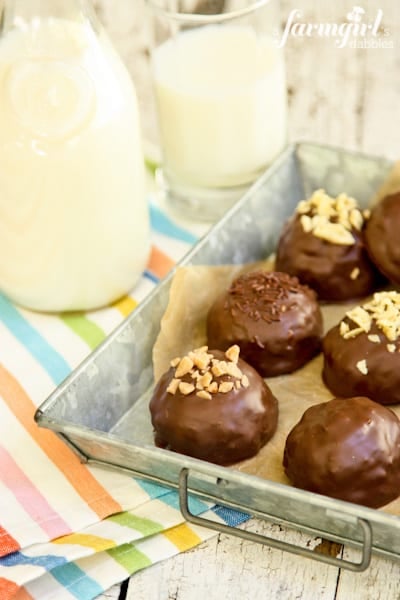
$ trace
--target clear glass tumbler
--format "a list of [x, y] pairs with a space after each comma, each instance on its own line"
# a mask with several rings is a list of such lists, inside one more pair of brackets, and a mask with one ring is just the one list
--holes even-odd
[[147, 0], [151, 23], [151, 69], [155, 92], [163, 163], [162, 178], [169, 204], [176, 211], [197, 220], [214, 220], [220, 217], [245, 191], [283, 149], [287, 140], [287, 99], [283, 50], [278, 48], [276, 32], [279, 27], [279, 0], [261, 0], [254, 2], [243, 0], [200, 1]]

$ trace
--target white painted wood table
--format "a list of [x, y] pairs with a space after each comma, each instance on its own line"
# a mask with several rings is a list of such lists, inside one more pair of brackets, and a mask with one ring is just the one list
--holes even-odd
[[[378, 9], [383, 10], [382, 26], [386, 31], [386, 41], [392, 42], [391, 48], [337, 48], [330, 37], [290, 38], [286, 46], [287, 72], [290, 106], [289, 132], [291, 140], [319, 141], [396, 159], [400, 158], [400, 0], [360, 0], [359, 4], [365, 11], [364, 20], [374, 19]], [[374, 557], [367, 572], [356, 574], [225, 535], [216, 535], [212, 539], [193, 550], [140, 572], [130, 579], [127, 594], [128, 600], [222, 600], [268, 599], [275, 600], [400, 600], [400, 563]], [[134, 76], [140, 95], [145, 136], [152, 139], [154, 129], [147, 70], [143, 29], [143, 9], [141, 0], [97, 0], [96, 5], [110, 34]], [[300, 21], [309, 23], [344, 22], [355, 4], [354, 0], [282, 0], [282, 23], [285, 24], [289, 12], [294, 9], [302, 10]], [[342, 549], [288, 530], [280, 535], [283, 540], [312, 547], [319, 545], [325, 551], [337, 554]], [[252, 519], [243, 526], [247, 529], [274, 536], [277, 530], [275, 526]], [[116, 586], [102, 598], [119, 598], [120, 588]]]

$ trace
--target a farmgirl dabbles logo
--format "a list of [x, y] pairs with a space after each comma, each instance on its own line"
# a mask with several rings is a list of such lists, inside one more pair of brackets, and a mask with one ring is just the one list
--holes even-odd
[[381, 39], [389, 37], [390, 33], [387, 29], [382, 27], [383, 11], [378, 9], [373, 19], [367, 17], [364, 9], [360, 6], [354, 6], [350, 12], [346, 15], [346, 21], [339, 23], [309, 23], [301, 21], [303, 15], [301, 11], [297, 9], [292, 10], [289, 15], [281, 38], [277, 43], [277, 47], [282, 48], [287, 42], [289, 37], [300, 37], [304, 38], [317, 36], [322, 37], [331, 38], [335, 40], [335, 46], [338, 48], [350, 47], [355, 48], [394, 48], [393, 40]]

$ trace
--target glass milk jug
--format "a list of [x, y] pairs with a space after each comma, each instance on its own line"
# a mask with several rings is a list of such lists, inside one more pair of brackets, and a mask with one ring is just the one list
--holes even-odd
[[15, 302], [32, 309], [48, 311], [85, 310], [105, 305], [119, 298], [133, 287], [145, 267], [149, 250], [149, 220], [145, 192], [145, 179], [136, 93], [129, 75], [98, 22], [88, 0], [5, 0], [0, 31], [0, 290]]

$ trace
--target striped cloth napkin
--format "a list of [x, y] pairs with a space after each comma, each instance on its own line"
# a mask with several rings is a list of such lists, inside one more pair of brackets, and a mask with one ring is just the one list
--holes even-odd
[[[81, 464], [76, 456], [53, 432], [37, 427], [33, 419], [35, 410], [54, 389], [131, 311], [184, 254], [197, 239], [194, 235], [176, 224], [155, 204], [151, 204], [152, 238], [152, 251], [147, 268], [133, 294], [104, 309], [88, 313], [51, 316], [19, 309], [0, 294], [0, 600], [56, 599], [61, 600], [90, 600], [137, 571], [194, 546], [213, 535], [211, 531], [184, 523], [175, 491], [127, 475]], [[208, 518], [235, 525], [247, 519], [247, 515], [207, 504], [191, 497], [190, 508], [196, 514], [204, 513]]]

